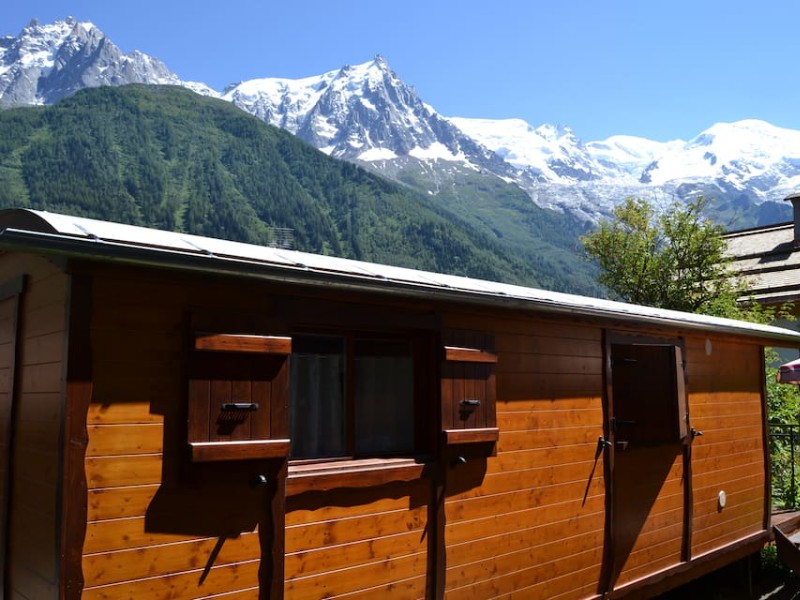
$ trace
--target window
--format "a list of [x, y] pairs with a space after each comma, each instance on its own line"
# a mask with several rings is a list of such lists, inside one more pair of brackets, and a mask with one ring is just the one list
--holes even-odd
[[293, 337], [290, 373], [290, 420], [291, 458], [298, 459], [398, 456], [411, 454], [420, 449], [417, 442], [418, 428], [425, 428], [426, 417], [418, 407], [420, 368], [414, 341], [409, 339], [365, 335], [339, 336], [298, 335]]

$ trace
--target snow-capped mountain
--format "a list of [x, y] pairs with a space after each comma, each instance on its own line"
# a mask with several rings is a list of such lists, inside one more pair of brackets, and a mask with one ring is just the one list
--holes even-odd
[[7, 36], [0, 38], [0, 106], [10, 106], [34, 104], [51, 104], [83, 88], [134, 83], [185, 85], [203, 93], [211, 92], [207, 86], [182, 81], [159, 60], [137, 51], [124, 55], [93, 23], [68, 19], [43, 26], [34, 20], [15, 37]]
[[722, 207], [733, 198], [740, 206], [780, 200], [800, 185], [800, 132], [778, 128], [764, 122], [750, 120], [729, 124], [717, 124], [690, 141], [659, 142], [631, 136], [615, 136], [603, 141], [585, 143], [568, 127], [545, 124], [535, 128], [521, 119], [496, 120], [443, 117], [427, 104], [378, 56], [373, 61], [302, 79], [257, 79], [230, 86], [222, 96], [267, 122], [286, 129], [333, 156], [367, 164], [397, 179], [408, 179], [409, 169], [418, 169], [412, 179], [427, 181], [429, 193], [435, 194], [445, 171], [457, 178], [457, 165], [519, 184], [539, 206], [567, 211], [583, 219], [594, 220], [610, 212], [624, 197], [636, 195], [661, 203], [703, 194], [720, 200]]
[[[595, 211], [605, 212], [625, 196], [634, 195], [667, 200], [701, 194], [723, 199], [730, 196], [745, 197], [756, 204], [766, 201], [778, 201], [800, 188], [800, 131], [779, 128], [763, 121], [751, 120], [716, 124], [689, 141], [675, 140], [663, 143], [631, 136], [613, 136], [603, 141], [584, 143], [568, 128], [544, 125], [535, 129], [520, 119], [496, 120], [452, 118], [451, 121], [471, 137], [502, 156], [519, 170], [535, 179], [535, 184], [520, 183], [534, 195], [540, 204], [558, 207], [570, 207], [591, 217], [591, 204]], [[588, 212], [575, 204], [591, 200]]]
[[[516, 168], [530, 173], [535, 179], [547, 181], [567, 180], [572, 181], [597, 180], [606, 174], [593, 160], [586, 147], [570, 128], [545, 124], [535, 128], [523, 120], [519, 119], [494, 120], [488, 119], [471, 119], [454, 117], [449, 120], [468, 135], [496, 153]], [[611, 173], [617, 172], [615, 166], [609, 164]]]
[[[183, 85], [199, 93], [224, 98], [270, 124], [287, 129], [328, 154], [365, 165], [435, 195], [468, 179], [475, 189], [475, 177], [491, 177], [520, 186], [540, 206], [557, 209], [591, 221], [611, 211], [623, 198], [633, 195], [660, 202], [704, 194], [718, 199], [725, 215], [747, 212], [738, 225], [761, 219], [788, 216], [788, 208], [775, 203], [800, 188], [800, 133], [753, 120], [716, 124], [689, 141], [677, 140], [663, 143], [629, 136], [614, 136], [603, 141], [583, 142], [569, 127], [549, 125], [534, 127], [520, 119], [501, 120], [446, 118], [425, 102], [378, 56], [368, 62], [301, 79], [262, 78], [233, 84], [220, 93], [203, 84], [182, 81], [159, 60], [136, 51], [124, 55], [94, 24], [70, 19], [43, 26], [33, 21], [17, 36], [0, 37], [0, 106], [52, 103], [85, 87], [138, 83]], [[764, 212], [761, 204], [771, 204]]]
[[454, 125], [420, 100], [415, 91], [393, 72], [384, 58], [379, 55], [369, 62], [353, 66], [346, 66], [319, 76], [300, 79], [256, 79], [229, 86], [222, 97], [271, 124], [286, 129], [334, 157], [365, 162], [387, 161], [407, 157], [420, 160], [438, 160], [462, 163], [477, 169], [486, 168], [502, 173], [510, 173], [511, 169], [496, 155], [466, 136]]

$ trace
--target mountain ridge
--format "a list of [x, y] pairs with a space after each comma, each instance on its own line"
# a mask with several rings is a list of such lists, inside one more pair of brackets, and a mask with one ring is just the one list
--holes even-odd
[[703, 194], [716, 198], [717, 217], [730, 225], [749, 226], [776, 215], [788, 217], [790, 210], [778, 202], [800, 185], [800, 157], [795, 149], [800, 133], [753, 120], [714, 125], [688, 141], [657, 142], [631, 136], [612, 136], [605, 140], [584, 142], [569, 127], [545, 124], [535, 127], [521, 120], [468, 119], [442, 116], [391, 69], [381, 54], [369, 61], [298, 79], [259, 78], [233, 84], [218, 92], [200, 83], [182, 81], [161, 62], [138, 51], [123, 55], [94, 24], [70, 19], [43, 26], [33, 22], [16, 37], [6, 36], [0, 42], [0, 105], [50, 104], [84, 87], [138, 83], [165, 83], [184, 86], [204, 95], [226, 99], [268, 123], [286, 129], [329, 155], [358, 163], [397, 181], [413, 181], [417, 190], [437, 197], [444, 184], [459, 186], [458, 173], [474, 173], [518, 186], [539, 206], [593, 222], [607, 215], [624, 198], [635, 194], [662, 204]]
[[[269, 125], [222, 100], [203, 97], [178, 86], [139, 85], [84, 89], [52, 106], [21, 107], [0, 111], [0, 207], [26, 207], [259, 244], [269, 244], [274, 228], [292, 228], [298, 250], [361, 260], [586, 294], [597, 293], [589, 264], [578, 260], [572, 240], [581, 232], [551, 220], [545, 235], [530, 236], [525, 228], [511, 240], [491, 229], [483, 219], [464, 216], [449, 206], [349, 162], [331, 158], [285, 131]], [[541, 209], [498, 188], [496, 211], [509, 211], [511, 221], [539, 228]]]
[[[728, 204], [750, 209], [750, 215], [740, 219], [759, 219], [759, 205], [768, 202], [773, 205], [760, 212], [790, 214], [779, 201], [800, 186], [800, 158], [795, 158], [800, 133], [754, 119], [715, 124], [691, 139], [660, 142], [633, 136], [612, 136], [605, 140], [584, 142], [567, 126], [545, 124], [535, 127], [520, 119], [493, 120], [444, 117], [416, 96], [415, 91], [393, 72], [384, 58], [378, 55], [373, 61], [332, 71], [316, 77], [274, 80], [265, 77], [230, 86], [222, 97], [275, 125], [285, 128], [329, 154], [368, 165], [380, 172], [403, 170], [389, 166], [394, 161], [414, 159], [447, 170], [447, 163], [457, 163], [519, 185], [540, 206], [567, 212], [593, 222], [609, 213], [624, 198], [635, 194], [662, 203], [704, 194], [719, 198], [718, 210], [721, 215]], [[349, 96], [336, 102], [325, 102], [333, 83], [345, 78]], [[381, 106], [374, 98], [394, 100], [384, 112], [394, 115], [383, 119], [373, 117]], [[389, 136], [375, 135], [388, 127], [402, 125]], [[281, 82], [280, 102], [275, 98], [274, 85]], [[268, 102], [270, 111], [254, 108]], [[240, 90], [247, 90], [249, 101], [244, 100]], [[363, 83], [381, 81], [383, 87]], [[442, 123], [455, 125], [455, 131]]]

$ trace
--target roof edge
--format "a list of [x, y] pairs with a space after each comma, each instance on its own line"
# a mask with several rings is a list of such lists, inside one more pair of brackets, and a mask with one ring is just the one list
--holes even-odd
[[536, 291], [531, 288], [508, 286], [495, 290], [468, 289], [374, 277], [354, 272], [328, 272], [297, 265], [263, 263], [251, 259], [210, 255], [199, 252], [185, 252], [174, 249], [117, 242], [91, 237], [6, 228], [0, 231], [0, 246], [8, 250], [18, 250], [122, 264], [174, 269], [190, 272], [275, 281], [308, 286], [331, 285], [341, 289], [398, 295], [414, 298], [440, 300], [482, 306], [493, 306], [561, 315], [591, 317], [611, 322], [618, 321], [660, 328], [667, 327], [685, 330], [722, 333], [756, 338], [779, 346], [800, 347], [800, 333], [788, 329], [735, 320], [654, 308], [553, 292], [523, 293]]

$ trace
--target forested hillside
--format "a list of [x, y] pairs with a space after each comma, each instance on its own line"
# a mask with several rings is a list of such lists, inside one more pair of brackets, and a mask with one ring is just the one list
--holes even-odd
[[596, 290], [586, 266], [574, 254], [574, 233], [559, 247], [533, 239], [527, 252], [517, 238], [510, 247], [496, 227], [483, 226], [466, 205], [444, 204], [347, 163], [332, 159], [287, 133], [267, 125], [226, 102], [203, 97], [181, 88], [150, 86], [88, 89], [51, 107], [27, 107], [0, 111], [0, 206], [33, 208], [262, 244], [271, 243], [271, 227], [293, 228], [296, 249], [365, 260], [591, 294]]

